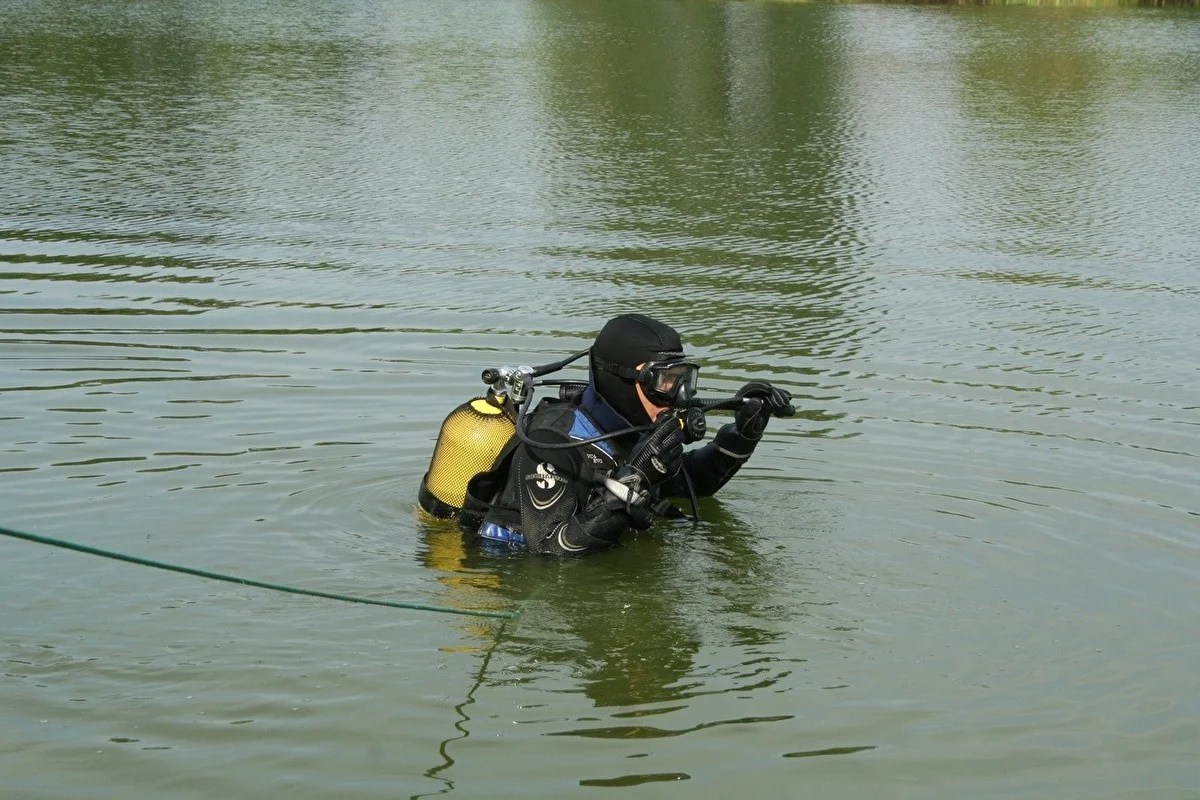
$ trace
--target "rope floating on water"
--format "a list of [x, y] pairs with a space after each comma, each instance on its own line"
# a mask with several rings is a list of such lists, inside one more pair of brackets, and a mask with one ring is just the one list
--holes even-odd
[[226, 582], [287, 593], [368, 605], [469, 616], [511, 619], [519, 615], [520, 609], [511, 612], [465, 609], [417, 603], [370, 598], [303, 588], [240, 577], [144, 558], [0, 526], [0, 534], [36, 543], [80, 552], [120, 561]]

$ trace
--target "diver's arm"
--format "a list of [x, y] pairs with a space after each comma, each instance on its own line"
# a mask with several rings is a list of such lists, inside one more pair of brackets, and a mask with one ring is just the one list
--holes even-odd
[[[712, 496], [733, 477], [754, 451], [759, 439], [751, 439], [739, 433], [735, 423], [728, 423], [720, 428], [714, 439], [702, 447], [687, 451], [684, 456], [684, 468], [691, 479], [692, 489], [698, 497]], [[664, 496], [685, 497], [689, 494], [684, 475], [680, 473], [663, 487], [661, 492]]]
[[[743, 401], [735, 414], [734, 421], [721, 427], [713, 442], [686, 454], [684, 462], [696, 496], [711, 496], [728, 482], [752, 454], [772, 416], [790, 416], [794, 414], [790, 393], [763, 381], [751, 381], [736, 393], [734, 397]], [[672, 496], [684, 496], [687, 491], [684, 475], [678, 475], [663, 492]]]
[[626, 513], [624, 503], [605, 493], [596, 492], [585, 507], [554, 527], [548, 536], [542, 540], [543, 548], [539, 551], [563, 555], [580, 556], [612, 548], [622, 534], [632, 523], [631, 517]]

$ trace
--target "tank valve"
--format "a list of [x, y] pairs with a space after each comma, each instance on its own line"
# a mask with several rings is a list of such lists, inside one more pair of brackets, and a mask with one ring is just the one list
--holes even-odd
[[481, 374], [482, 381], [491, 388], [496, 394], [511, 397], [515, 404], [519, 405], [525, 402], [533, 388], [534, 368], [526, 365], [519, 366], [506, 366], [484, 369]]

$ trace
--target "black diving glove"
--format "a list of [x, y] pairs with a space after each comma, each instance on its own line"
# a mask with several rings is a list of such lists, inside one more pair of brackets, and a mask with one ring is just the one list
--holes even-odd
[[671, 418], [660, 423], [635, 445], [625, 465], [618, 470], [618, 476], [626, 467], [635, 470], [643, 476], [647, 487], [657, 486], [675, 476], [681, 467], [683, 459], [683, 447], [685, 435], [677, 419]]
[[750, 381], [736, 393], [735, 397], [744, 401], [735, 415], [734, 424], [738, 433], [745, 438], [754, 441], [760, 439], [771, 416], [789, 417], [794, 415], [795, 410], [791, 403], [790, 393], [764, 381]]
[[645, 503], [647, 491], [675, 476], [682, 466], [685, 434], [677, 419], [673, 418], [658, 425], [640, 439], [633, 449], [630, 456], [606, 482], [610, 493], [631, 507]]

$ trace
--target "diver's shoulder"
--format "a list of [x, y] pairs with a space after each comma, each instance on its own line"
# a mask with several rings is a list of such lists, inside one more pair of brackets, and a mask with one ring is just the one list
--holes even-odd
[[559, 434], [564, 438], [575, 424], [577, 406], [568, 401], [557, 398], [545, 398], [539, 402], [527, 417], [527, 431], [552, 431]]

